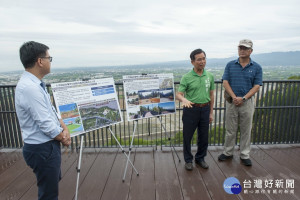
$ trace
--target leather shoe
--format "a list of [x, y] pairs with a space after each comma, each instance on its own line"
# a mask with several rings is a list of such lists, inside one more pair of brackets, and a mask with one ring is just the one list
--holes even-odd
[[207, 163], [203, 160], [201, 161], [195, 161], [195, 163], [204, 169], [208, 169], [209, 167]]
[[191, 163], [185, 163], [185, 169], [190, 171], [193, 170], [193, 164]]
[[218, 158], [219, 161], [223, 161], [233, 158], [233, 155], [229, 156], [224, 155], [226, 154], [221, 154]]
[[240, 158], [242, 163], [246, 166], [252, 166], [252, 163], [250, 159], [244, 159]]

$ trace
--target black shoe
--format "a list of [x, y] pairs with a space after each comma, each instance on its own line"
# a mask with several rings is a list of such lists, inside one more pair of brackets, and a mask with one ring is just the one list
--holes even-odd
[[234, 158], [233, 157], [233, 155], [229, 156], [224, 155], [226, 154], [221, 154], [218, 158], [219, 161], [224, 161], [230, 159]]
[[209, 167], [207, 163], [203, 160], [201, 161], [195, 161], [195, 163], [204, 169], [208, 169]]
[[246, 166], [252, 166], [252, 163], [250, 159], [244, 159], [240, 158], [242, 163]]
[[191, 163], [185, 163], [185, 169], [190, 171], [193, 170], [193, 164]]

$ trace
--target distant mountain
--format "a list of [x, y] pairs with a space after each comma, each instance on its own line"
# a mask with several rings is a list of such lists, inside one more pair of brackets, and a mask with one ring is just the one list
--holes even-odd
[[[252, 54], [251, 57], [253, 60], [262, 65], [262, 67], [267, 66], [300, 66], [300, 51], [291, 51], [289, 52], [278, 52], [258, 54]], [[127, 65], [111, 66], [107, 66], [75, 67], [67, 68], [69, 72], [70, 71], [91, 71], [107, 69], [111, 70], [118, 69], [125, 69], [123, 68], [132, 69], [155, 69], [178, 68], [187, 68], [191, 67], [190, 60], [180, 60], [182, 61], [177, 61], [161, 62], [145, 64]], [[236, 57], [222, 58], [207, 58], [207, 68], [224, 68], [229, 61], [237, 59], [237, 55]], [[66, 68], [57, 68], [52, 71], [65, 71]]]
[[254, 61], [255, 60], [262, 65], [277, 66], [295, 66], [295, 65], [299, 66], [300, 64], [300, 51], [292, 51], [288, 52], [277, 52], [252, 55]]
[[[252, 53], [251, 58], [258, 63], [263, 66], [300, 66], [300, 51], [291, 51], [289, 52], [277, 52], [258, 54], [253, 54]], [[208, 58], [207, 61], [207, 66], [210, 67], [224, 67], [228, 62], [232, 60], [237, 59], [237, 55], [236, 57], [222, 58]], [[173, 67], [180, 67], [189, 66], [190, 64], [190, 60], [185, 60], [181, 61], [173, 61], [169, 62], [157, 63], [143, 65], [143, 67], [153, 66], [158, 65], [156, 66]]]

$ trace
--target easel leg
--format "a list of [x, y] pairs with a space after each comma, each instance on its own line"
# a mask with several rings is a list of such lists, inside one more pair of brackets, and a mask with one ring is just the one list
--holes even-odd
[[160, 122], [162, 127], [163, 127], [165, 133], [168, 138], [168, 140], [169, 140], [172, 147], [180, 163], [181, 161], [173, 144], [172, 144], [170, 136], [167, 134], [166, 129], [161, 120], [161, 117], [159, 116], [156, 117], [158, 118]]
[[83, 140], [84, 136], [82, 134], [81, 139], [80, 150], [78, 162], [78, 165], [76, 169], [77, 169], [77, 180], [76, 187], [75, 200], [77, 200], [78, 194], [79, 180], [80, 176], [81, 160], [82, 156], [83, 144]]
[[[129, 159], [127, 159], [126, 165], [123, 176], [123, 183], [125, 180], [126, 173], [127, 171], [128, 163], [130, 159], [130, 156], [131, 152], [134, 139], [136, 129], [137, 123], [138, 122], [134, 121], [132, 122], [136, 125], [134, 125], [134, 129], [132, 137], [131, 143], [129, 147], [129, 151], [128, 156]], [[137, 175], [139, 175], [138, 173]]]
[[136, 169], [128, 156], [122, 146], [119, 142], [115, 135], [110, 128], [109, 126], [108, 128], [109, 130], [117, 143], [121, 149], [123, 154], [126, 156], [128, 162], [130, 163], [134, 170], [137, 174], [138, 177], [139, 175], [139, 174], [137, 170]]

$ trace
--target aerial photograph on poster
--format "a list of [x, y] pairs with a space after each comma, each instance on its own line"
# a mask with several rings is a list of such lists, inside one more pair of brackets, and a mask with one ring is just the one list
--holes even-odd
[[81, 117], [84, 127], [86, 131], [90, 130], [95, 129], [119, 122], [121, 121], [121, 119], [118, 106], [118, 102], [114, 99], [109, 99], [107, 100], [95, 102], [79, 105], [79, 109]]

